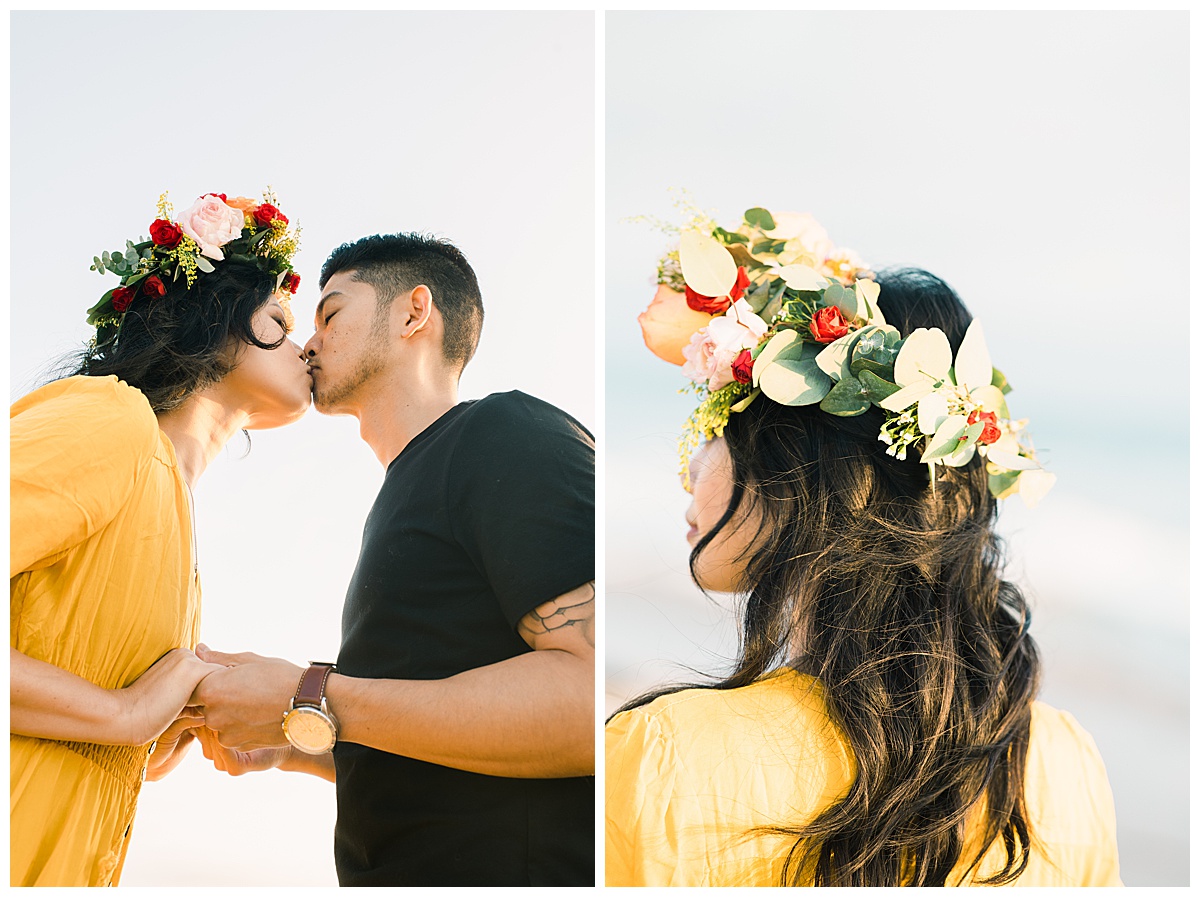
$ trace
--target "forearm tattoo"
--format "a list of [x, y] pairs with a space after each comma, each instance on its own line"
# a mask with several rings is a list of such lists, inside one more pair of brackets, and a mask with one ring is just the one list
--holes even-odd
[[579, 632], [591, 647], [595, 648], [594, 628], [595, 606], [595, 588], [593, 582], [539, 606], [520, 620], [519, 628], [530, 634], [533, 638], [551, 632], [568, 628], [573, 628]]

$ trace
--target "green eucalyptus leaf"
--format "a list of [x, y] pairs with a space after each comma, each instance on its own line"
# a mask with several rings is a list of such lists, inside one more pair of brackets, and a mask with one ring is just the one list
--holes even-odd
[[794, 406], [814, 404], [821, 401], [828, 393], [833, 385], [831, 379], [815, 364], [816, 347], [807, 343], [800, 343], [801, 351], [800, 357], [777, 357], [759, 373], [757, 361], [755, 368], [758, 384], [764, 394], [773, 400], [782, 404]]
[[968, 444], [973, 444], [977, 441], [985, 426], [985, 422], [981, 420], [968, 426], [964, 433], [964, 442]]
[[785, 245], [785, 241], [771, 239], [767, 238], [751, 244], [751, 252], [755, 254], [777, 254], [783, 251]]
[[958, 450], [961, 444], [961, 439], [966, 429], [966, 417], [961, 415], [954, 415], [945, 419], [929, 439], [929, 445], [921, 457], [921, 462], [925, 463], [950, 455]]
[[1005, 471], [998, 474], [989, 474], [988, 480], [990, 493], [998, 499], [1007, 497], [1017, 491], [1021, 471]]
[[856, 372], [855, 375], [866, 391], [866, 396], [870, 402], [877, 405], [886, 398], [900, 389], [896, 384], [880, 377], [870, 370], [864, 370]]
[[1011, 391], [1011, 387], [1003, 373], [997, 369], [993, 367], [992, 372], [992, 378], [991, 385], [997, 387], [1005, 396]]
[[745, 245], [734, 243], [736, 244], [728, 245], [725, 248], [733, 258], [736, 265], [744, 267], [749, 271], [752, 269], [764, 267], [762, 263], [753, 257]]
[[126, 250], [123, 257], [131, 266], [136, 266], [140, 258], [139, 253], [133, 248], [132, 243]]
[[848, 375], [838, 381], [820, 403], [821, 410], [839, 416], [855, 416], [863, 413], [869, 408], [871, 403], [867, 395], [867, 391], [859, 380], [853, 376]]
[[87, 324], [94, 326], [101, 317], [111, 311], [111, 300], [116, 288], [114, 287], [103, 294], [100, 300], [87, 311]]
[[769, 318], [762, 314], [762, 312], [770, 301], [770, 284], [765, 281], [754, 285], [744, 293], [742, 298], [746, 300], [753, 312], [765, 321], [769, 322]]
[[196, 259], [197, 268], [204, 273], [212, 273], [215, 269], [214, 265], [204, 256], [200, 255]]
[[837, 283], [831, 283], [823, 292], [822, 298], [824, 306], [837, 306], [848, 321], [852, 320], [856, 317], [858, 302], [856, 294]]
[[719, 226], [714, 229], [714, 235], [723, 242], [728, 245], [733, 244], [749, 244], [749, 238], [742, 234], [728, 231]]
[[752, 386], [757, 387], [761, 371], [783, 352], [795, 345], [799, 345], [799, 334], [793, 330], [781, 330], [776, 333], [766, 344], [755, 358]]
[[775, 229], [776, 223], [768, 210], [760, 207], [755, 207], [744, 212], [744, 219], [749, 226], [756, 227], [764, 231], [770, 231]]

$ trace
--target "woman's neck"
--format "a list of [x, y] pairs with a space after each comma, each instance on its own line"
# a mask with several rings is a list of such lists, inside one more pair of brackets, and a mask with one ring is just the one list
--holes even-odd
[[207, 391], [191, 395], [179, 408], [158, 415], [158, 425], [172, 442], [182, 476], [189, 487], [194, 487], [200, 476], [233, 435], [249, 421], [249, 414], [242, 409], [229, 407]]

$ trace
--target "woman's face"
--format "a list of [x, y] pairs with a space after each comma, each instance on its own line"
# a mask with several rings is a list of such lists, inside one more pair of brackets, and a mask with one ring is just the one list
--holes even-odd
[[[264, 349], [248, 344], [238, 344], [236, 366], [221, 382], [220, 387], [234, 406], [249, 412], [250, 417], [246, 429], [268, 429], [293, 422], [302, 416], [311, 402], [312, 379], [299, 347], [289, 339], [285, 339], [276, 349]], [[269, 301], [256, 312], [252, 322], [255, 335], [264, 343], [274, 343], [287, 333], [285, 312], [273, 294]]]
[[[704, 443], [689, 465], [692, 501], [685, 516], [690, 527], [687, 534], [688, 543], [694, 547], [704, 535], [712, 530], [725, 512], [733, 491], [732, 460], [723, 437]], [[760, 516], [752, 507], [749, 497], [744, 495], [736, 513], [715, 538], [703, 550], [695, 567], [696, 578], [703, 588], [714, 591], [732, 592], [744, 589], [743, 576], [758, 529]]]

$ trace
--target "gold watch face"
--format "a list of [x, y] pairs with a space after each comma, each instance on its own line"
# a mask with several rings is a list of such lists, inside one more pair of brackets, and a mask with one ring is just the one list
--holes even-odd
[[336, 728], [331, 719], [315, 707], [302, 706], [293, 709], [286, 715], [283, 725], [286, 737], [293, 746], [307, 754], [322, 754], [332, 749], [336, 740]]

